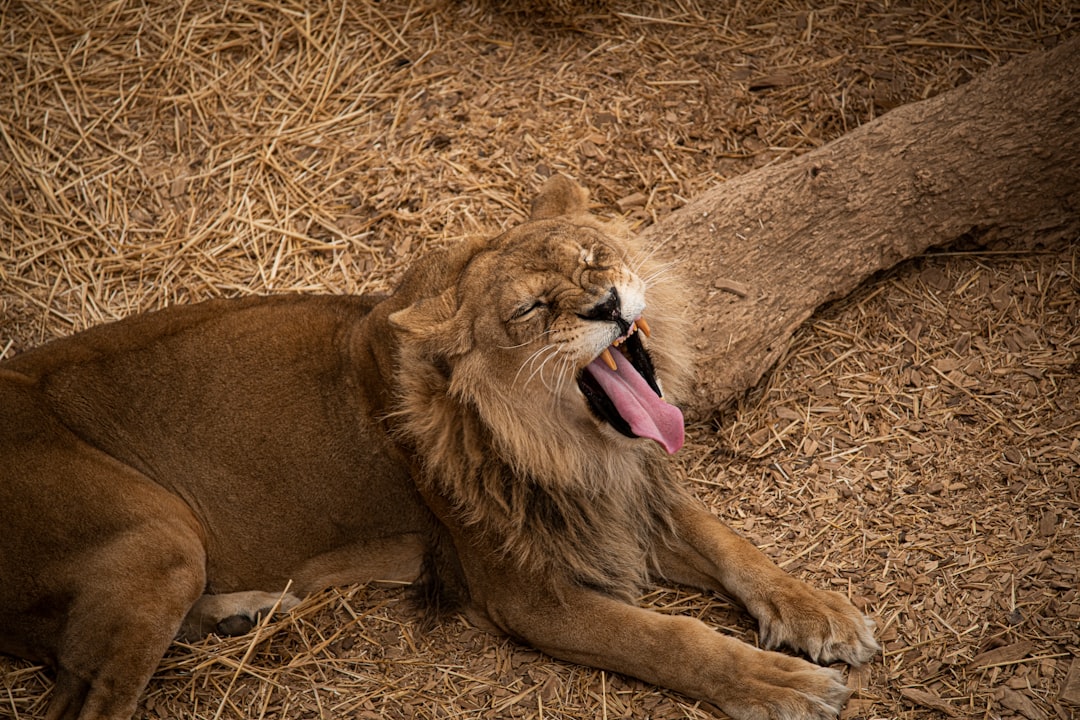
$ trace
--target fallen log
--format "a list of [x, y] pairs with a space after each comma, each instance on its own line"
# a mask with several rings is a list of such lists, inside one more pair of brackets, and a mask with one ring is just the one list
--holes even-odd
[[792, 160], [765, 167], [724, 182], [644, 231], [645, 240], [676, 264], [690, 288], [697, 358], [696, 394], [687, 407], [691, 416], [703, 417], [723, 407], [760, 380], [782, 354], [795, 330], [823, 303], [845, 296], [871, 275], [932, 248], [968, 238], [986, 242], [1052, 241], [1080, 235], [1080, 44], [1076, 37], [1052, 50], [1023, 56], [931, 99], [899, 107], [832, 142]]

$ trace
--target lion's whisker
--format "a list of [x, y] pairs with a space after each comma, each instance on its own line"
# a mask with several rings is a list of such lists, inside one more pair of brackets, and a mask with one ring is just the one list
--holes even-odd
[[665, 243], [658, 243], [639, 250], [630, 258], [628, 263], [636, 274], [643, 265], [654, 257], [658, 251], [662, 248]]
[[[553, 347], [553, 345], [549, 343], [541, 347], [535, 351], [524, 361], [522, 363], [514, 377], [513, 384], [516, 385], [519, 378], [526, 365], [534, 365], [538, 356]], [[532, 376], [528, 379], [526, 383], [527, 385]]]
[[560, 362], [558, 375], [556, 385], [556, 390], [552, 397], [557, 409], [562, 407], [558, 401], [561, 396], [570, 373], [568, 372], [570, 367], [571, 358], [564, 354]]
[[628, 259], [628, 264], [636, 275], [643, 265], [654, 256], [656, 250], [655, 247], [641, 250]]
[[648, 247], [642, 248], [631, 259], [630, 263], [633, 267], [635, 272], [648, 260], [652, 258], [656, 253], [662, 249], [669, 243], [673, 236], [670, 236], [660, 241], [651, 243]]
[[561, 354], [559, 348], [555, 347], [541, 365], [539, 369], [540, 373], [540, 378], [545, 387], [553, 394], [557, 394], [555, 390], [544, 377], [543, 370], [549, 361]]
[[673, 272], [677, 263], [673, 262], [662, 264], [652, 269], [650, 273], [642, 278], [643, 282], [647, 285], [651, 284], [657, 280], [665, 277]]
[[548, 329], [525, 341], [516, 345], [504, 346], [501, 345], [497, 346], [499, 349], [508, 350], [516, 349], [524, 347], [537, 341], [541, 338], [553, 332], [553, 329]]
[[560, 352], [559, 360], [555, 369], [553, 394], [552, 396], [556, 401], [560, 398], [564, 388], [567, 376], [567, 371], [572, 360], [571, 356], [564, 353]]
[[[550, 360], [559, 354], [560, 350], [559, 346], [554, 344], [549, 344], [544, 346], [541, 350], [550, 350], [539, 366], [535, 368], [525, 382], [527, 386], [538, 373], [541, 381], [547, 389], [551, 389], [546, 380], [543, 372], [544, 368]], [[526, 362], [531, 365], [535, 365], [535, 359], [539, 352], [534, 353], [530, 360]]]

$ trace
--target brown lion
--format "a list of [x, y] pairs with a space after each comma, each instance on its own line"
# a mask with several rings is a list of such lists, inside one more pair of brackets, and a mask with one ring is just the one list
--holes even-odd
[[173, 637], [244, 631], [289, 586], [299, 595], [335, 584], [416, 579], [434, 600], [560, 658], [628, 674], [715, 704], [734, 718], [826, 718], [836, 716], [848, 694], [839, 672], [790, 655], [761, 650], [716, 632], [696, 619], [655, 613], [632, 604], [648, 581], [658, 579], [729, 594], [759, 620], [764, 645], [789, 647], [820, 663], [865, 663], [876, 651], [871, 622], [837, 593], [816, 590], [791, 577], [712, 516], [675, 482], [666, 456], [683, 444], [683, 418], [675, 405], [688, 370], [676, 297], [653, 259], [622, 232], [587, 214], [585, 190], [557, 177], [539, 194], [529, 221], [491, 240], [466, 243], [418, 261], [386, 299], [293, 296], [214, 301], [129, 318], [41, 346], [0, 363], [0, 651], [51, 664], [58, 675], [47, 718], [126, 720]]

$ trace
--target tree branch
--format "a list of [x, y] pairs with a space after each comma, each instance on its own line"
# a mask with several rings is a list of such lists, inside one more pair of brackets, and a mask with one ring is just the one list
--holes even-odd
[[1075, 82], [1080, 75], [1080, 38], [1075, 38], [1050, 51], [1026, 55], [932, 99], [900, 107], [822, 147], [782, 164], [761, 168], [723, 183], [643, 232], [648, 243], [663, 245], [661, 253], [677, 264], [690, 289], [698, 358], [695, 395], [688, 404], [691, 416], [704, 416], [722, 407], [760, 380], [785, 349], [793, 332], [823, 303], [846, 295], [869, 276], [926, 250], [964, 238], [1028, 243], [1080, 236], [1080, 93]]

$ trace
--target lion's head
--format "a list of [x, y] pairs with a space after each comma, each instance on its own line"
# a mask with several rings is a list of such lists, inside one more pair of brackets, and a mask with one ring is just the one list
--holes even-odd
[[[672, 292], [665, 287], [666, 271], [625, 232], [586, 213], [586, 191], [558, 176], [547, 183], [534, 204], [530, 220], [493, 239], [476, 243], [436, 262], [448, 265], [441, 287], [414, 289], [421, 297], [389, 317], [399, 332], [407, 414], [436, 432], [461, 432], [445, 404], [460, 404], [480, 418], [508, 462], [539, 477], [560, 482], [644, 448], [650, 439], [671, 453], [683, 444], [682, 414], [670, 402], [679, 391], [685, 367], [680, 313], [672, 307]], [[431, 271], [420, 271], [421, 283], [433, 283]]]

